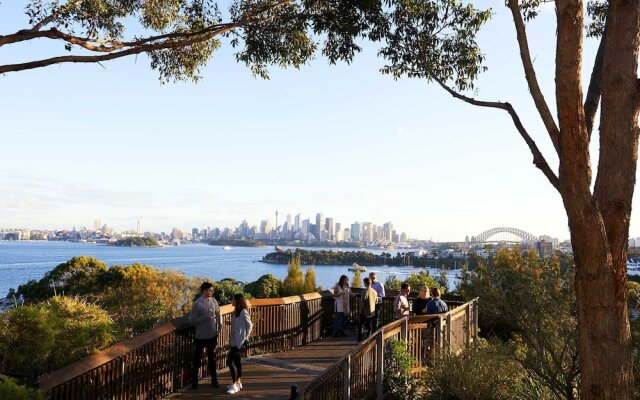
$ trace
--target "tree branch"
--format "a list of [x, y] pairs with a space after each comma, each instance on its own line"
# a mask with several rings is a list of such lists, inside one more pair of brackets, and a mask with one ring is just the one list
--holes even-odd
[[585, 120], [589, 139], [590, 140], [593, 129], [593, 125], [600, 99], [601, 93], [602, 72], [604, 48], [604, 39], [606, 34], [606, 30], [602, 35], [594, 63], [584, 105]]
[[131, 55], [149, 52], [151, 51], [184, 47], [193, 44], [203, 42], [223, 33], [233, 29], [236, 27], [228, 27], [203, 35], [189, 38], [185, 40], [178, 40], [168, 39], [160, 43], [148, 44], [102, 55], [96, 56], [67, 56], [55, 57], [47, 59], [18, 64], [4, 65], [0, 65], [0, 74], [8, 72], [14, 72], [42, 67], [62, 63], [92, 63], [111, 60]]
[[535, 142], [528, 133], [524, 127], [518, 115], [512, 105], [507, 102], [499, 102], [481, 101], [461, 94], [452, 89], [430, 71], [427, 71], [429, 77], [435, 81], [452, 96], [468, 103], [476, 106], [501, 109], [506, 111], [511, 117], [518, 131], [528, 146], [533, 156], [533, 163], [547, 178], [554, 188], [559, 191], [559, 179], [549, 166], [546, 160], [540, 151]]
[[521, 14], [518, 0], [508, 0], [507, 5], [512, 13], [516, 30], [521, 59], [524, 69], [525, 75], [531, 95], [538, 111], [557, 153], [559, 154], [559, 129], [548, 106], [537, 81], [535, 70], [531, 59], [525, 27], [524, 21]]

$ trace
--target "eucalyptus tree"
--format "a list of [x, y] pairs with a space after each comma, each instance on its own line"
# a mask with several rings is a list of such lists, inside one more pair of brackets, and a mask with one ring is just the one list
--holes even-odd
[[[540, 88], [529, 47], [526, 23], [536, 17], [544, 0], [506, 0], [506, 6], [512, 16], [515, 29], [513, 39], [519, 47], [520, 59], [530, 95], [559, 161], [557, 168], [552, 168], [510, 102], [479, 99], [471, 92], [479, 73], [485, 70], [483, 54], [476, 40], [476, 34], [490, 17], [490, 11], [459, 3], [455, 0], [388, 0], [383, 19], [387, 23], [382, 34], [386, 41], [379, 53], [389, 61], [382, 71], [397, 78], [403, 76], [423, 78], [440, 86], [455, 98], [474, 106], [503, 110], [512, 119], [516, 129], [529, 148], [535, 165], [561, 196], [567, 215], [576, 267], [575, 288], [578, 308], [581, 399], [631, 399], [633, 395], [633, 358], [625, 288], [627, 277], [627, 243], [636, 172], [638, 140], [638, 111], [640, 99], [640, 81], [638, 77], [638, 52], [640, 29], [640, 2], [625, 0], [591, 0], [586, 6], [582, 0], [555, 0], [556, 29], [555, 58], [555, 111], [547, 102]], [[592, 70], [586, 94], [583, 90], [582, 66], [585, 36], [599, 41], [599, 50], [590, 65]], [[590, 146], [594, 137], [599, 137], [598, 162], [595, 179], [592, 172]], [[600, 124], [596, 135], [592, 135], [598, 111]]]
[[[366, 1], [356, 0], [231, 0], [225, 8], [212, 0], [25, 0], [24, 28], [11, 32], [0, 32], [0, 50], [40, 39], [51, 42], [50, 52], [58, 54], [50, 57], [26, 50], [27, 60], [20, 59], [13, 62], [4, 58], [0, 63], [0, 73], [8, 73], [67, 63], [98, 63], [143, 53], [149, 55], [151, 67], [159, 72], [161, 81], [184, 80], [199, 80], [199, 70], [209, 61], [216, 50], [225, 42], [237, 49], [235, 56], [238, 61], [249, 66], [255, 75], [268, 77], [267, 65], [299, 67], [312, 58], [318, 49], [331, 63], [350, 60], [360, 49], [356, 41], [357, 37], [365, 34], [380, 15], [381, 0]], [[0, 13], [5, 5], [0, 4]]]

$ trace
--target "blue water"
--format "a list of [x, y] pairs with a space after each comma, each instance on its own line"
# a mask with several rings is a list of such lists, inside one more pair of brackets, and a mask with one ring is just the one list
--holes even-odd
[[[264, 274], [271, 274], [283, 280], [287, 273], [287, 265], [267, 264], [258, 261], [266, 254], [273, 251], [272, 247], [255, 248], [237, 247], [225, 250], [221, 247], [202, 244], [191, 244], [158, 248], [138, 247], [118, 247], [84, 243], [58, 242], [30, 242], [0, 241], [0, 297], [4, 297], [10, 288], [15, 288], [31, 279], [40, 280], [47, 271], [75, 256], [92, 256], [109, 265], [126, 265], [134, 263], [148, 264], [162, 269], [172, 269], [182, 271], [188, 276], [208, 277], [214, 280], [233, 278], [246, 283], [254, 281]], [[325, 288], [331, 288], [342, 274], [352, 276], [353, 272], [347, 270], [347, 266], [329, 266], [321, 265], [316, 267], [316, 284]], [[367, 271], [375, 271], [382, 282], [390, 275], [396, 275], [400, 280], [404, 276], [422, 269], [411, 267], [369, 267]], [[453, 274], [448, 278], [451, 285], [455, 280]], [[438, 276], [438, 271], [430, 269], [432, 275]]]

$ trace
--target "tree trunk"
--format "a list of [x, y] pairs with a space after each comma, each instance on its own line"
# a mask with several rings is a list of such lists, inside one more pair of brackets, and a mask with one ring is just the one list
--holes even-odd
[[596, 182], [592, 195], [588, 131], [582, 101], [581, 63], [582, 47], [583, 8], [581, 1], [557, 0], [557, 14], [558, 28], [556, 62], [556, 97], [560, 130], [560, 166], [559, 170], [560, 190], [568, 217], [576, 265], [576, 294], [578, 307], [579, 349], [581, 368], [581, 399], [633, 399], [633, 359], [625, 289], [626, 275], [627, 243], [637, 159], [637, 68], [639, 19], [637, 0], [611, 0], [607, 18], [602, 77], [602, 97], [599, 162]]

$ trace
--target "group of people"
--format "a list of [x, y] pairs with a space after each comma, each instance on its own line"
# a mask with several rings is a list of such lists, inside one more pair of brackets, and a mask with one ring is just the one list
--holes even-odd
[[[419, 296], [413, 300], [412, 306], [410, 306], [408, 296], [411, 290], [410, 285], [406, 282], [401, 285], [400, 293], [394, 297], [393, 310], [394, 318], [398, 319], [409, 316], [411, 312], [415, 315], [421, 315], [446, 313], [448, 308], [445, 302], [440, 298], [441, 294], [438, 287], [431, 288], [430, 297], [428, 297], [428, 289], [425, 285], [420, 288]], [[378, 319], [381, 311], [382, 301], [385, 296], [385, 289], [383, 284], [377, 280], [375, 272], [371, 272], [368, 277], [363, 279], [364, 289], [360, 301], [360, 316], [357, 341], [363, 340], [363, 328], [367, 332], [366, 337], [370, 336], [372, 331], [378, 328]], [[335, 299], [335, 321], [334, 325], [335, 337], [345, 336], [346, 317], [350, 311], [350, 298], [356, 295], [349, 288], [349, 279], [346, 275], [342, 275], [333, 290], [333, 295]]]
[[[213, 286], [209, 281], [201, 284], [201, 295], [193, 304], [189, 317], [189, 321], [195, 328], [195, 351], [192, 364], [192, 388], [197, 389], [199, 385], [199, 370], [202, 359], [203, 351], [206, 347], [208, 362], [208, 370], [211, 375], [211, 385], [215, 388], [220, 387], [217, 377], [215, 351], [218, 341], [218, 337], [223, 327], [219, 304], [213, 296], [214, 292]], [[246, 342], [253, 328], [246, 301], [243, 294], [235, 294], [232, 301], [233, 311], [230, 323], [231, 329], [229, 340], [230, 349], [227, 359], [227, 365], [231, 373], [232, 383], [227, 386], [227, 393], [234, 394], [238, 392], [243, 388], [241, 380], [242, 373], [241, 358], [241, 349]]]
[[[201, 284], [201, 295], [193, 304], [188, 320], [195, 328], [195, 351], [192, 364], [192, 388], [197, 389], [199, 385], [199, 372], [203, 352], [206, 348], [208, 361], [208, 370], [211, 375], [211, 385], [215, 388], [219, 387], [215, 362], [215, 352], [218, 342], [218, 337], [223, 327], [219, 304], [213, 296], [214, 288], [210, 281]], [[241, 379], [242, 373], [241, 357], [242, 347], [246, 342], [253, 328], [246, 301], [243, 294], [235, 294], [232, 301], [233, 311], [230, 323], [231, 329], [229, 341], [230, 349], [227, 359], [232, 381], [227, 387], [227, 393], [235, 394], [243, 388]], [[370, 336], [373, 330], [377, 329], [379, 317], [385, 292], [384, 285], [378, 281], [374, 271], [363, 279], [364, 288], [360, 301], [360, 318], [358, 330], [358, 341], [363, 340], [363, 330], [366, 329], [366, 337]], [[394, 318], [399, 319], [409, 315], [411, 311], [416, 315], [444, 313], [448, 311], [446, 303], [440, 299], [440, 292], [438, 288], [431, 288], [431, 298], [427, 298], [427, 287], [421, 286], [418, 298], [414, 298], [412, 309], [409, 305], [408, 296], [411, 290], [409, 283], [403, 283], [399, 294], [395, 297], [393, 306]], [[350, 311], [350, 299], [355, 296], [349, 285], [349, 277], [342, 275], [333, 290], [335, 301], [335, 337], [346, 336], [345, 332], [346, 318]]]

